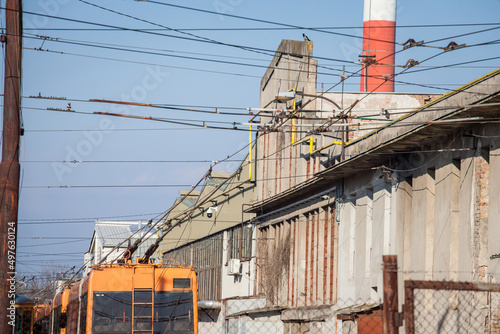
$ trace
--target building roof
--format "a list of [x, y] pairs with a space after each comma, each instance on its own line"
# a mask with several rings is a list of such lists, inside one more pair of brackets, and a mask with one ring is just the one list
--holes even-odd
[[124, 240], [132, 235], [132, 231], [131, 230], [130, 225], [126, 225], [116, 224], [117, 225], [109, 224], [101, 224], [97, 223], [95, 227], [95, 231], [98, 238], [99, 237], [102, 242], [103, 246], [115, 246], [120, 243]]

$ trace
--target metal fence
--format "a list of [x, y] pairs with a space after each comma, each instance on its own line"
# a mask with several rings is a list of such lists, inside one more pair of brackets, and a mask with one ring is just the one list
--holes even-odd
[[407, 334], [420, 333], [500, 333], [500, 284], [429, 281], [405, 281], [405, 325]]
[[[500, 334], [500, 284], [489, 284], [460, 282], [426, 281], [404, 281], [405, 295], [402, 310], [403, 299], [400, 303], [399, 310], [393, 309], [396, 326], [390, 323], [391, 315], [383, 315], [387, 310], [382, 300], [337, 300], [335, 304], [320, 304], [296, 308], [273, 306], [263, 297], [234, 298], [223, 301], [219, 310], [200, 310], [200, 333], [246, 334], [255, 333], [311, 334], [336, 333], [340, 334], [425, 333], [483, 333], [493, 333]], [[384, 326], [388, 331], [384, 333]]]

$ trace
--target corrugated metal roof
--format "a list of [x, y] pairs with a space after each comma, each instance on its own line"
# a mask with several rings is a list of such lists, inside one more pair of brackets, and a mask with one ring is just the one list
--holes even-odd
[[132, 235], [132, 230], [131, 232], [130, 226], [126, 225], [100, 224], [96, 224], [95, 229], [97, 235], [102, 241], [103, 246], [113, 246], [118, 244], [124, 240]]

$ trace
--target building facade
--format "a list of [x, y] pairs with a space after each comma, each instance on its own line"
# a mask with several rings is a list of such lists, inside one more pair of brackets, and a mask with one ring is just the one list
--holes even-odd
[[[261, 82], [261, 105], [255, 150], [253, 196], [236, 205], [242, 218], [232, 226], [221, 226], [218, 230], [207, 228], [184, 242], [180, 234], [171, 237], [177, 244], [164, 253], [199, 268], [200, 294], [206, 297], [200, 329], [208, 333], [382, 333], [383, 284], [382, 256], [395, 254], [398, 260], [399, 306], [402, 311], [404, 279], [492, 283], [500, 281], [500, 126], [497, 120], [500, 114], [500, 69], [442, 96], [429, 94], [320, 92], [316, 90], [316, 61], [312, 59], [312, 42], [283, 40]], [[436, 320], [449, 313], [457, 319], [464, 319], [463, 314], [480, 314], [472, 321], [479, 326], [490, 326], [500, 316], [493, 297], [459, 303], [460, 298], [448, 298], [444, 307], [426, 293], [423, 305], [426, 311], [436, 310]]]

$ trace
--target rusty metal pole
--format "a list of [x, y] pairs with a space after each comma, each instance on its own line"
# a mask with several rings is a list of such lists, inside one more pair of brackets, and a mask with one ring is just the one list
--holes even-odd
[[5, 45], [5, 70], [4, 93], [3, 133], [2, 148], [2, 160], [0, 166], [0, 247], [0, 279], [2, 290], [0, 294], [0, 334], [12, 333], [13, 318], [13, 302], [15, 287], [15, 267], [19, 189], [19, 177], [20, 173], [19, 156], [19, 140], [21, 132], [20, 124], [21, 88], [22, 17], [22, 0], [6, 0], [6, 35], [2, 35], [2, 41]]
[[383, 258], [383, 334], [398, 334], [398, 290], [397, 267], [397, 256], [393, 255], [385, 255]]

